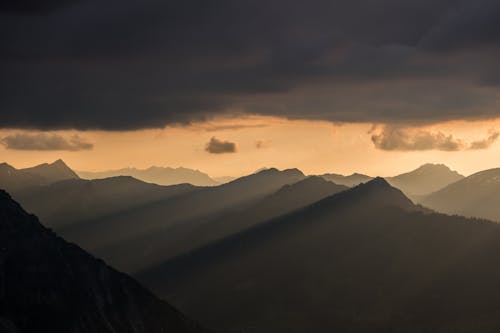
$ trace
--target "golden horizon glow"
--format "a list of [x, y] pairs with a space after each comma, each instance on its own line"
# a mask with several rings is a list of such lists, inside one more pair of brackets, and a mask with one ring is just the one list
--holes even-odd
[[[298, 168], [307, 174], [337, 173], [344, 174], [359, 172], [374, 176], [390, 176], [411, 170], [425, 163], [442, 163], [465, 175], [486, 169], [500, 166], [499, 144], [495, 142], [488, 149], [455, 151], [385, 151], [375, 148], [370, 134], [374, 127], [371, 123], [356, 123], [341, 124], [324, 121], [292, 120], [274, 117], [246, 116], [235, 118], [220, 118], [183, 126], [168, 126], [162, 129], [151, 129], [121, 132], [99, 131], [52, 131], [48, 132], [67, 137], [77, 135], [94, 144], [94, 149], [78, 151], [33, 151], [9, 150], [0, 144], [0, 162], [6, 162], [18, 168], [27, 167], [61, 158], [76, 171], [102, 171], [127, 167], [146, 168], [152, 166], [186, 167], [202, 171], [213, 177], [230, 176], [241, 176], [253, 172], [261, 167]], [[492, 130], [500, 129], [500, 119], [475, 121], [454, 121], [419, 127], [418, 130], [441, 132], [467, 142], [483, 139]], [[237, 153], [211, 154], [205, 151], [205, 145], [212, 137], [236, 143]], [[4, 129], [0, 131], [0, 138], [17, 133], [40, 133], [39, 131]]]

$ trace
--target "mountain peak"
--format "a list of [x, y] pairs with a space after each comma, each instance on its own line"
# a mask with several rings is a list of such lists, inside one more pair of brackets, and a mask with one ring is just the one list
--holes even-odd
[[365, 183], [362, 183], [354, 187], [325, 199], [326, 207], [327, 207], [331, 204], [350, 205], [354, 203], [357, 203], [365, 205], [373, 205], [378, 206], [383, 205], [396, 206], [408, 210], [415, 210], [416, 208], [412, 201], [405, 196], [400, 190], [392, 186], [383, 177], [377, 177]]
[[304, 173], [300, 170], [297, 168], [293, 168], [289, 169], [286, 169], [282, 171], [284, 173], [288, 175], [293, 176], [305, 177]]
[[58, 159], [52, 163], [51, 164], [51, 165], [58, 166], [63, 166], [67, 167], [67, 165], [62, 159]]

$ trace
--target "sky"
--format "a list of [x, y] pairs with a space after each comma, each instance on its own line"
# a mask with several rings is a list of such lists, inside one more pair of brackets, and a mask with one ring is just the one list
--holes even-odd
[[243, 1], [75, 0], [7, 0], [0, 4], [0, 160], [21, 167], [62, 158], [76, 170], [95, 171], [124, 167], [181, 166], [199, 169], [214, 176], [238, 176], [262, 167], [299, 168], [307, 173], [337, 172], [342, 173], [362, 172], [372, 175], [392, 175], [428, 162], [444, 163], [464, 174], [499, 166], [500, 96], [500, 2], [491, 0], [247, 0]]

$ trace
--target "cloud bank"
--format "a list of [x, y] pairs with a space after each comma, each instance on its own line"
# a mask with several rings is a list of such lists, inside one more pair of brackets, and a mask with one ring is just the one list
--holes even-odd
[[468, 144], [462, 139], [456, 138], [452, 135], [447, 135], [441, 132], [432, 132], [424, 130], [419, 130], [389, 126], [385, 126], [380, 133], [372, 134], [371, 139], [375, 147], [378, 149], [389, 151], [424, 151], [431, 150], [450, 151], [473, 150], [487, 149], [494, 143], [495, 143], [500, 135], [498, 131], [491, 131], [490, 135], [485, 139], [474, 141]]
[[217, 115], [233, 113], [272, 115], [304, 119], [318, 119], [345, 122], [368, 122], [409, 124], [432, 123], [446, 120], [500, 117], [500, 62], [500, 2], [493, 0], [310, 0], [201, 1], [115, 0], [108, 1], [52, 0], [48, 1], [5, 1], [0, 4], [0, 128], [81, 129], [127, 130], [204, 121]]
[[76, 151], [89, 150], [93, 148], [93, 144], [87, 142], [77, 135], [72, 136], [68, 138], [55, 134], [39, 133], [41, 134], [27, 134], [19, 133], [4, 137], [0, 141], [1, 144], [5, 146], [6, 149], [13, 150], [42, 151], [53, 151], [57, 150], [66, 151]]

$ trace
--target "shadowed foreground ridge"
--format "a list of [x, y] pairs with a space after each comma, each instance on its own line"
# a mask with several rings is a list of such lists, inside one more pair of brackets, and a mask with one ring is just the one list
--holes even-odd
[[40, 224], [35, 216], [27, 214], [6, 192], [0, 190], [0, 242], [1, 246], [0, 263], [0, 332], [114, 332], [118, 333], [125, 332], [204, 332], [197, 324], [188, 320], [178, 311], [156, 297], [131, 278], [110, 268], [102, 261], [93, 257], [75, 245], [68, 243]]
[[170, 261], [139, 275], [139, 279], [161, 295], [168, 295], [169, 301], [188, 315], [197, 318], [203, 324], [220, 332], [312, 332], [461, 332], [500, 332], [500, 266], [497, 259], [500, 254], [500, 226], [496, 223], [431, 213], [413, 204], [399, 190], [392, 187], [381, 177], [369, 182], [328, 197], [300, 210], [267, 222], [221, 241]]

